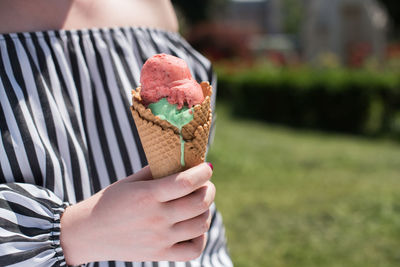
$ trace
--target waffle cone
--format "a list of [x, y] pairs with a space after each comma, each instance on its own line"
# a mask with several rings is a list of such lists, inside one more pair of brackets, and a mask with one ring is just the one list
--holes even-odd
[[191, 122], [182, 127], [181, 135], [184, 141], [184, 155], [185, 165], [181, 166], [181, 146], [179, 129], [165, 120], [162, 120], [158, 117], [154, 116], [150, 109], [145, 107], [142, 103], [140, 95], [140, 87], [132, 91], [133, 96], [131, 110], [152, 174], [155, 179], [179, 172], [204, 162], [207, 146], [212, 117], [211, 106], [210, 108], [212, 89], [208, 82], [202, 82], [201, 85], [205, 99], [202, 103], [194, 106], [194, 116]]

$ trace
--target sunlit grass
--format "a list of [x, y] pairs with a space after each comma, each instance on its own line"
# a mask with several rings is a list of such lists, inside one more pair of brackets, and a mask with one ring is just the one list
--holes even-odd
[[224, 218], [230, 252], [236, 266], [250, 267], [257, 266], [302, 266], [306, 267], [355, 266], [363, 267], [374, 266], [400, 266], [400, 145], [394, 142], [292, 129], [251, 121], [233, 119], [227, 111], [226, 105], [219, 105], [215, 140], [207, 160], [214, 164], [214, 173], [213, 180], [217, 187], [216, 203]]

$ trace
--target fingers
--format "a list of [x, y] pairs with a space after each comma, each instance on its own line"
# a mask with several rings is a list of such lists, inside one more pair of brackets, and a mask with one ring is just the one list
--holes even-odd
[[198, 216], [188, 220], [177, 223], [172, 226], [172, 234], [174, 239], [177, 242], [184, 240], [189, 240], [199, 236], [207, 232], [210, 226], [211, 220], [211, 214], [209, 210]]
[[207, 211], [212, 203], [213, 203], [216, 191], [215, 186], [208, 180], [205, 185], [188, 195], [184, 197], [177, 199], [164, 203], [166, 213], [171, 222], [171, 223], [175, 223], [193, 218]]
[[191, 193], [203, 185], [211, 178], [212, 174], [212, 170], [208, 164], [204, 163], [189, 169], [183, 172], [152, 181], [154, 185], [152, 188], [154, 189], [153, 193], [155, 198], [161, 202], [165, 202], [180, 198], [187, 195]]
[[188, 241], [180, 242], [172, 246], [169, 251], [169, 256], [170, 260], [175, 261], [187, 261], [192, 260], [200, 256], [205, 247], [207, 238], [206, 234], [202, 234], [202, 235]]

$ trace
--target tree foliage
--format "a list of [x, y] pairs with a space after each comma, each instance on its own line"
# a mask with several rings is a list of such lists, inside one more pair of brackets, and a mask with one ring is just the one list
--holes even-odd
[[180, 10], [185, 17], [185, 20], [188, 24], [193, 25], [203, 22], [211, 18], [211, 16], [215, 10], [222, 7], [227, 0], [172, 0], [173, 5]]
[[398, 0], [379, 0], [386, 8], [387, 11], [390, 17], [390, 20], [392, 24], [392, 30], [394, 34], [398, 37], [400, 37], [400, 1]]

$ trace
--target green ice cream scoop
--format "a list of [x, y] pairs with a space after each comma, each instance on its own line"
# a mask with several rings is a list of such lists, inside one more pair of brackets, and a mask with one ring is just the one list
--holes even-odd
[[193, 111], [191, 107], [190, 109], [184, 105], [181, 109], [178, 109], [176, 104], [170, 104], [165, 97], [156, 102], [151, 104], [150, 103], [149, 107], [154, 115], [159, 117], [161, 120], [166, 120], [176, 127], [180, 130], [186, 124], [193, 120]]
[[161, 98], [158, 102], [152, 103], [148, 106], [151, 110], [153, 114], [163, 120], [167, 121], [179, 129], [180, 133], [181, 149], [181, 165], [183, 166], [185, 165], [184, 156], [184, 145], [185, 141], [184, 141], [181, 133], [182, 127], [188, 123], [193, 120], [193, 108], [189, 108], [184, 106], [180, 109], [178, 109], [176, 104], [170, 104], [166, 98]]

